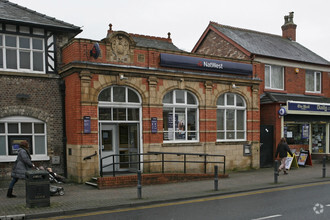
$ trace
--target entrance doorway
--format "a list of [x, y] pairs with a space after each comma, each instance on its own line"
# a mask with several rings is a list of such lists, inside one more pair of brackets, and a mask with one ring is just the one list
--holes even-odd
[[100, 160], [102, 160], [103, 172], [124, 171], [128, 171], [135, 172], [138, 167], [138, 162], [139, 156], [137, 155], [139, 152], [139, 124], [137, 123], [128, 124], [124, 123], [111, 124], [105, 123], [100, 123]]
[[260, 130], [260, 167], [271, 167], [273, 163], [273, 126], [271, 125], [261, 125]]

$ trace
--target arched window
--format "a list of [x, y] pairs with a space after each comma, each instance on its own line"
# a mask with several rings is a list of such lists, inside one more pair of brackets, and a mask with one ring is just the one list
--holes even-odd
[[139, 121], [140, 113], [141, 101], [138, 93], [128, 87], [112, 86], [105, 89], [99, 94], [98, 98], [99, 104], [98, 103], [99, 109], [99, 120], [112, 121]]
[[165, 95], [163, 99], [163, 142], [189, 142], [198, 141], [199, 137], [198, 110], [198, 104], [197, 99], [194, 94], [188, 91], [184, 90], [173, 90]]
[[13, 156], [16, 160], [17, 151], [18, 153], [19, 143], [25, 139], [29, 144], [29, 151], [32, 157], [41, 159], [47, 155], [46, 125], [44, 122], [33, 118], [20, 116], [13, 116], [0, 119], [0, 158], [5, 155], [4, 161], [11, 158], [7, 156]]
[[246, 140], [246, 105], [244, 99], [240, 96], [236, 94], [232, 93], [227, 93], [220, 96], [217, 101], [217, 141], [242, 141]]

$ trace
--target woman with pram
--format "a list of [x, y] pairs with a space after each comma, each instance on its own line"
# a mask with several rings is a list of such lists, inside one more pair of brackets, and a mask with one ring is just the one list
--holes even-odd
[[27, 170], [33, 167], [35, 167], [33, 163], [31, 161], [31, 156], [29, 152], [29, 146], [28, 142], [24, 140], [19, 145], [18, 153], [16, 161], [11, 174], [12, 179], [9, 186], [7, 193], [7, 198], [13, 198], [17, 196], [12, 193], [13, 191], [14, 186], [19, 179], [25, 179], [25, 174]]

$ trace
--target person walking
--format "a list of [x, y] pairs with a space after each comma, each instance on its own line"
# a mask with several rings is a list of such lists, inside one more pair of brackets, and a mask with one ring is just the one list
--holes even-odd
[[281, 138], [280, 143], [278, 145], [277, 150], [275, 156], [276, 159], [278, 155], [279, 155], [281, 162], [281, 164], [278, 170], [279, 172], [283, 169], [285, 175], [288, 174], [286, 171], [285, 165], [287, 157], [287, 153], [289, 153], [293, 158], [293, 155], [287, 143], [285, 137]]
[[29, 145], [27, 141], [22, 141], [18, 150], [18, 153], [16, 161], [11, 174], [12, 179], [9, 185], [9, 187], [7, 193], [7, 197], [9, 198], [13, 198], [17, 196], [13, 195], [13, 190], [14, 186], [19, 179], [25, 179], [25, 172], [29, 169], [33, 167], [34, 167], [34, 165], [31, 161], [31, 156], [29, 152]]

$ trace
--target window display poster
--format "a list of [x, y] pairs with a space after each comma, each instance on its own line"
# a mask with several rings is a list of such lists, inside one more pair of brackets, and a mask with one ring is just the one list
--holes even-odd
[[175, 126], [176, 132], [176, 139], [185, 139], [185, 114], [183, 113], [176, 113], [175, 116], [175, 124], [176, 128]]
[[173, 134], [173, 129], [174, 131], [173, 126], [173, 114], [169, 113], [168, 116], [168, 130], [167, 137], [163, 137], [168, 140], [173, 140], [174, 135]]
[[177, 130], [181, 133], [183, 133], [185, 130], [185, 114], [183, 113], [179, 113], [177, 114], [176, 115], [176, 130]]
[[306, 124], [302, 126], [302, 139], [308, 139], [309, 137], [309, 126], [310, 125]]

